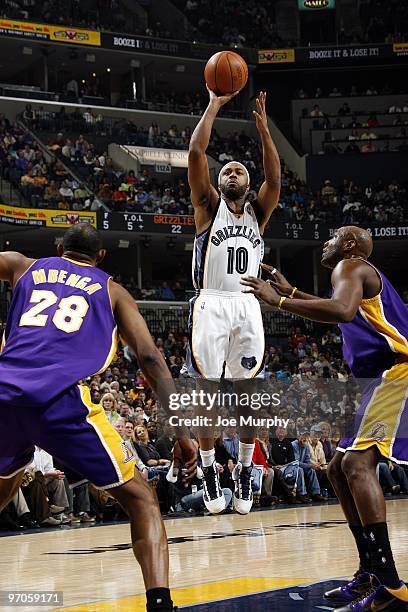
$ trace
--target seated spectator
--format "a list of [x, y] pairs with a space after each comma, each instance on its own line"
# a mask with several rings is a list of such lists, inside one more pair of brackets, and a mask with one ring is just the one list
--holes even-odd
[[232, 427], [227, 427], [223, 435], [223, 444], [228, 454], [233, 460], [236, 464], [238, 462], [239, 442], [239, 437], [236, 431], [236, 428], [231, 426]]
[[377, 147], [375, 143], [371, 140], [368, 140], [370, 141], [364, 143], [361, 147], [361, 153], [374, 153], [377, 151]]
[[325, 421], [322, 421], [318, 424], [318, 428], [321, 433], [320, 436], [320, 441], [322, 445], [325, 457], [325, 463], [329, 464], [334, 455], [335, 449], [332, 444], [331, 439], [331, 428], [329, 423]]
[[161, 466], [166, 467], [170, 466], [170, 461], [167, 459], [161, 458], [159, 453], [150, 439], [147, 427], [141, 425], [136, 428], [136, 449], [139, 456], [145, 465], [153, 467]]
[[117, 403], [112, 394], [110, 393], [105, 393], [101, 399], [101, 404], [105, 412], [105, 414], [111, 424], [115, 425], [117, 421], [121, 417], [117, 411]]
[[332, 91], [329, 93], [329, 97], [341, 97], [342, 94], [341, 93], [338, 89], [339, 88], [333, 87]]
[[174, 446], [174, 432], [172, 428], [167, 421], [164, 425], [162, 435], [158, 437], [154, 444], [156, 449], [159, 454], [160, 458], [168, 461], [172, 461], [172, 454]]
[[342, 106], [339, 108], [338, 113], [339, 116], [348, 116], [351, 114], [351, 110], [349, 105], [348, 102], [344, 102]]
[[295, 460], [299, 464], [298, 483], [297, 481], [300, 496], [306, 501], [308, 500], [307, 492], [310, 491], [311, 498], [316, 501], [325, 501], [325, 498], [321, 494], [319, 482], [315, 470], [312, 465], [309, 448], [307, 443], [309, 432], [305, 429], [300, 432], [297, 440], [296, 440], [291, 443], [293, 448]]
[[379, 122], [378, 120], [375, 112], [371, 112], [367, 120], [367, 123], [368, 127], [375, 127], [379, 126]]
[[374, 85], [370, 85], [366, 91], [366, 95], [373, 96], [378, 95], [378, 92]]
[[408, 491], [408, 479], [406, 474], [402, 467], [385, 460], [380, 460], [377, 468], [379, 481], [385, 496], [392, 495], [397, 495], [401, 492], [406, 495]]
[[258, 432], [258, 437], [255, 441], [255, 447], [252, 460], [254, 465], [263, 465], [263, 472], [262, 487], [267, 495], [272, 497], [272, 493], [274, 478], [274, 472], [273, 468], [269, 466], [268, 462], [269, 458], [269, 436], [267, 428], [261, 428]]
[[173, 292], [166, 281], [163, 281], [161, 287], [157, 289], [156, 294], [156, 295], [159, 300], [163, 300], [174, 301], [175, 297]]
[[[60, 525], [63, 511], [68, 507], [68, 502], [62, 480], [64, 477], [64, 473], [54, 469], [52, 459], [48, 454], [36, 447], [33, 463], [26, 469], [21, 486], [26, 501], [32, 516], [41, 526], [47, 527]], [[51, 503], [47, 484], [55, 482], [54, 492], [63, 505], [59, 506]], [[66, 518], [64, 514], [64, 522], [70, 522]]]
[[310, 117], [318, 118], [320, 117], [324, 117], [324, 113], [321, 110], [318, 104], [315, 104], [311, 112], [310, 113]]

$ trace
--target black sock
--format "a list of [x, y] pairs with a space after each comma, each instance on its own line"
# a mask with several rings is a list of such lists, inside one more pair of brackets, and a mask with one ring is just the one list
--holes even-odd
[[360, 569], [366, 572], [370, 572], [371, 570], [370, 554], [368, 545], [368, 541], [367, 537], [364, 532], [364, 528], [360, 525], [349, 525], [350, 530], [353, 534], [358, 551], [359, 555], [360, 563]]
[[364, 533], [367, 536], [371, 562], [371, 571], [379, 580], [382, 584], [390, 588], [395, 589], [399, 588], [401, 583], [395, 565], [389, 540], [387, 524], [384, 522], [364, 526]]
[[167, 588], [156, 588], [148, 590], [146, 593], [147, 605], [147, 612], [173, 612], [173, 603], [171, 599], [170, 590]]

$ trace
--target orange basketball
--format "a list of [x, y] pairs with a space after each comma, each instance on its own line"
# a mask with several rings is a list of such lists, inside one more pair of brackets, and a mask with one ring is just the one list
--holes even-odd
[[207, 62], [204, 72], [205, 80], [209, 88], [218, 95], [230, 94], [241, 89], [246, 85], [248, 78], [248, 67], [244, 59], [237, 53], [229, 51], [221, 51], [213, 55]]

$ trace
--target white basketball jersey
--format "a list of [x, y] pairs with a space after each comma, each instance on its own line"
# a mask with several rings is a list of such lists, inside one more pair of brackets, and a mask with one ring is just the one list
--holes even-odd
[[243, 213], [238, 215], [230, 209], [225, 201], [221, 198], [214, 214], [213, 220], [208, 229], [196, 236], [194, 244], [193, 265], [193, 283], [196, 290], [205, 289], [230, 292], [241, 292], [243, 288], [240, 282], [242, 276], [258, 276], [260, 266], [264, 252], [264, 243], [259, 231], [258, 222], [251, 203], [245, 203]]

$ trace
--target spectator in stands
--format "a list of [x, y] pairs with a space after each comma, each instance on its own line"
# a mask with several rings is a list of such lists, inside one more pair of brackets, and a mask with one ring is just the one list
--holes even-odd
[[228, 454], [233, 460], [236, 464], [238, 461], [239, 438], [235, 427], [231, 426], [226, 428], [223, 437], [223, 444]]
[[366, 93], [366, 95], [370, 96], [374, 96], [378, 95], [378, 92], [374, 85], [370, 85], [367, 90]]
[[329, 97], [341, 97], [342, 94], [341, 91], [339, 91], [337, 87], [333, 87], [332, 91], [329, 93]]
[[163, 281], [161, 287], [157, 290], [156, 295], [157, 299], [163, 300], [174, 301], [175, 297], [173, 292], [166, 281]]
[[339, 116], [347, 116], [351, 115], [351, 110], [349, 105], [348, 102], [344, 102], [342, 106], [339, 108], [338, 113]]
[[167, 459], [161, 459], [159, 453], [150, 439], [148, 430], [147, 430], [146, 426], [140, 425], [136, 427], [136, 449], [139, 456], [145, 465], [153, 467], [162, 466], [168, 467], [171, 462]]
[[310, 116], [314, 118], [319, 118], [324, 117], [324, 114], [321, 110], [318, 104], [315, 104], [311, 112], [310, 111]]
[[321, 494], [320, 487], [315, 468], [313, 466], [307, 441], [309, 433], [306, 428], [300, 432], [297, 440], [293, 441], [292, 444], [295, 460], [299, 462], [299, 481], [298, 483], [299, 493], [302, 497], [307, 498], [307, 492], [310, 491], [311, 498], [316, 501], [324, 501], [325, 499]]
[[269, 436], [267, 428], [263, 427], [258, 432], [258, 437], [255, 441], [255, 447], [252, 460], [255, 465], [263, 465], [263, 475], [262, 486], [266, 494], [267, 495], [272, 497], [272, 493], [274, 478], [274, 471], [272, 467], [270, 467], [268, 462], [270, 457], [269, 448]]
[[172, 455], [174, 444], [174, 434], [173, 429], [167, 421], [164, 425], [162, 434], [155, 442], [155, 447], [159, 454], [161, 459], [172, 460]]
[[116, 423], [120, 417], [117, 411], [117, 405], [116, 401], [111, 393], [105, 393], [101, 399], [101, 404], [105, 412], [105, 414], [111, 424], [115, 426]]

